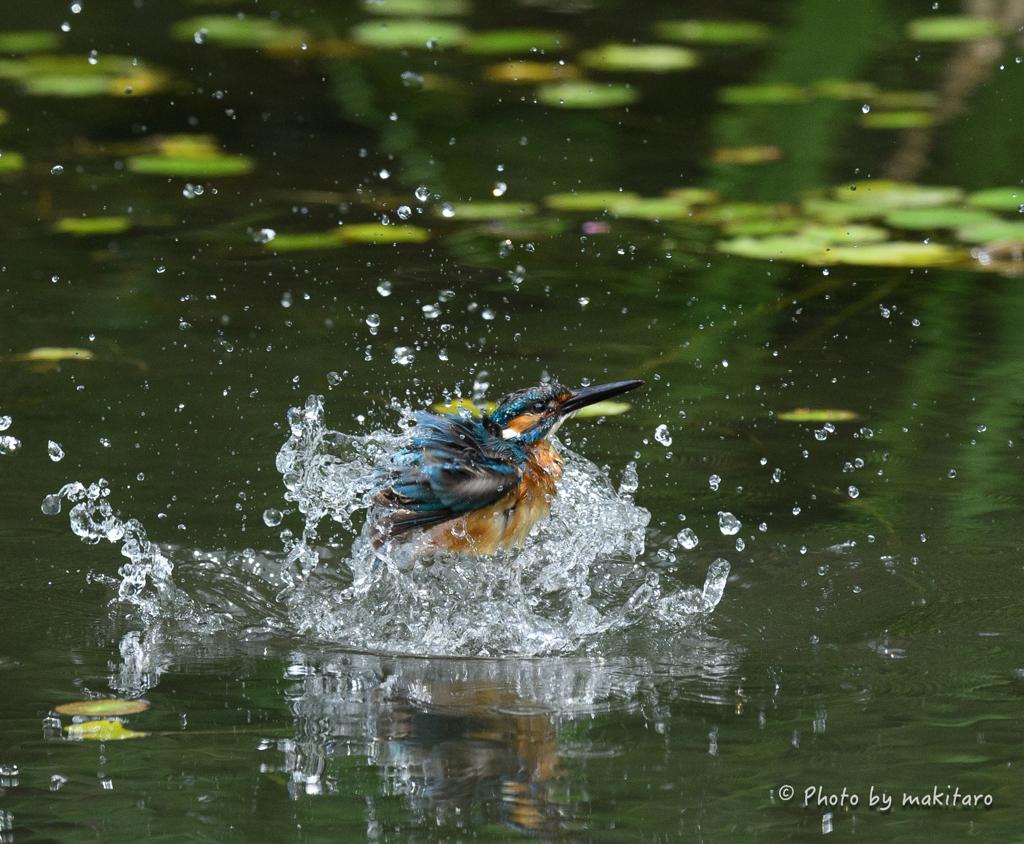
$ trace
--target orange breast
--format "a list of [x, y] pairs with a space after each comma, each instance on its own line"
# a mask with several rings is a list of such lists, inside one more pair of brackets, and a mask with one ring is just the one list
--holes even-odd
[[563, 462], [549, 442], [543, 440], [532, 447], [518, 487], [494, 504], [435, 526], [429, 529], [416, 539], [417, 553], [448, 551], [467, 554], [495, 554], [497, 550], [522, 546], [536, 522], [549, 516], [551, 501], [556, 497], [556, 483], [562, 475]]

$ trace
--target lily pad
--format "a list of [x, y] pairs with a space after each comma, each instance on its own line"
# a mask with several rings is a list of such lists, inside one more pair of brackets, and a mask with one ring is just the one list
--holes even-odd
[[508, 55], [538, 51], [553, 51], [564, 50], [568, 45], [568, 38], [561, 33], [553, 30], [535, 29], [504, 29], [471, 34], [463, 46], [468, 53], [485, 54], [503, 54]]
[[18, 59], [0, 60], [0, 78], [16, 79], [25, 93], [36, 96], [87, 97], [109, 95], [145, 95], [161, 90], [169, 85], [171, 77], [164, 71], [126, 56], [106, 55], [98, 57], [95, 64], [83, 60], [80, 56], [37, 54]]
[[939, 97], [934, 91], [881, 91], [869, 98], [872, 108], [888, 110], [908, 110], [935, 109], [939, 104]]
[[60, 39], [57, 33], [48, 30], [36, 31], [13, 31], [0, 33], [0, 53], [9, 54], [20, 54], [51, 51], [58, 48]]
[[944, 186], [930, 186], [881, 180], [869, 180], [853, 186], [839, 187], [832, 190], [833, 198], [844, 203], [866, 207], [872, 207], [886, 211], [897, 208], [911, 208], [952, 204], [963, 200], [963, 191], [956, 187]]
[[466, 15], [470, 12], [470, 5], [468, 0], [375, 0], [375, 2], [362, 3], [362, 8], [372, 14], [392, 16], [442, 17]]
[[636, 101], [639, 96], [638, 92], [627, 84], [590, 82], [582, 80], [569, 80], [559, 83], [542, 84], [537, 90], [537, 100], [543, 104], [573, 109], [619, 107], [628, 105]]
[[712, 151], [712, 158], [716, 163], [742, 165], [755, 165], [780, 161], [783, 157], [783, 152], [780, 147], [768, 145], [761, 146], [751, 145], [752, 146], [717, 148]]
[[655, 197], [651, 198], [631, 197], [621, 197], [609, 206], [609, 212], [616, 216], [625, 218], [655, 220], [664, 219], [678, 219], [690, 216], [691, 212], [691, 204], [682, 199], [671, 197]]
[[54, 223], [53, 228], [54, 232], [67, 233], [79, 236], [110, 235], [122, 233], [130, 227], [130, 219], [125, 216], [101, 216], [99, 217], [76, 217], [60, 219]]
[[469, 38], [469, 31], [459, 24], [423, 19], [410, 19], [408, 20], [392, 20], [385, 23], [374, 21], [365, 22], [352, 28], [349, 35], [355, 42], [382, 49], [430, 49], [434, 47], [449, 48], [462, 45]]
[[987, 189], [970, 194], [967, 199], [969, 205], [999, 211], [1013, 211], [1020, 212], [1024, 207], [1024, 186], [1016, 186]]
[[655, 33], [663, 39], [714, 45], [737, 45], [757, 43], [768, 40], [772, 31], [762, 23], [749, 21], [690, 20], [682, 21], [662, 21], [655, 24]]
[[572, 65], [566, 64], [554, 64], [550, 62], [516, 61], [492, 65], [486, 68], [485, 73], [486, 78], [495, 82], [518, 83], [528, 83], [547, 82], [556, 80], [577, 79], [581, 77], [579, 69]]
[[178, 40], [210, 43], [229, 48], [297, 47], [311, 39], [309, 33], [301, 27], [287, 25], [273, 19], [252, 17], [239, 17], [231, 15], [207, 15], [180, 21], [173, 26], [172, 33]]
[[457, 220], [476, 220], [501, 219], [526, 215], [532, 215], [536, 213], [536, 206], [532, 203], [496, 202], [463, 202], [451, 204], [453, 218]]
[[[494, 412], [498, 406], [497, 402], [487, 402], [481, 403], [466, 399], [459, 399], [445, 404], [440, 403], [432, 406], [433, 411], [441, 413], [457, 414], [461, 411], [467, 411], [475, 417]], [[575, 418], [594, 418], [606, 416], [616, 416], [624, 414], [632, 408], [631, 403], [610, 400], [593, 403], [578, 410], [575, 414]]]
[[37, 347], [28, 352], [11, 355], [8, 359], [17, 362], [56, 362], [68, 360], [90, 360], [96, 358], [95, 353], [87, 349], [71, 347]]
[[870, 266], [901, 267], [911, 267], [916, 268], [945, 266], [958, 262], [965, 257], [962, 251], [946, 245], [937, 243], [905, 242], [894, 241], [858, 247], [848, 246], [839, 246], [832, 249], [828, 263]]
[[783, 421], [806, 422], [821, 423], [826, 422], [840, 422], [856, 420], [860, 417], [855, 411], [841, 409], [815, 409], [804, 407], [785, 412], [777, 413], [776, 418]]
[[719, 98], [723, 103], [735, 105], [773, 105], [803, 103], [810, 99], [810, 94], [805, 88], [789, 83], [774, 83], [772, 84], [732, 86], [726, 86], [720, 89]]
[[354, 243], [373, 244], [380, 243], [391, 244], [407, 242], [420, 243], [429, 240], [432, 235], [428, 230], [411, 225], [383, 225], [379, 223], [356, 223], [338, 227], [325, 232], [316, 232], [288, 234], [277, 234], [273, 240], [264, 243], [264, 248], [276, 252], [301, 251], [337, 248]]
[[970, 243], [992, 243], [1002, 241], [1011, 241], [1024, 243], [1024, 221], [1012, 221], [993, 218], [987, 221], [974, 223], [961, 227], [957, 232], [957, 238], [962, 241]]
[[605, 71], [624, 71], [665, 72], [689, 69], [695, 67], [699, 62], [698, 54], [688, 48], [665, 45], [611, 44], [585, 51], [579, 57], [581, 63], [590, 68]]
[[898, 129], [919, 128], [932, 126], [935, 121], [934, 113], [927, 111], [909, 111], [874, 112], [864, 115], [861, 120], [863, 127], [871, 129]]
[[746, 220], [742, 219], [725, 223], [722, 228], [724, 234], [735, 237], [743, 236], [762, 237], [793, 234], [802, 229], [806, 224], [805, 220], [798, 218], [790, 218], [777, 220]]
[[885, 219], [886, 223], [895, 228], [913, 230], [927, 230], [949, 228], [957, 228], [972, 224], [1000, 220], [987, 212], [969, 208], [945, 207], [934, 207], [903, 209], [892, 211], [886, 214]]
[[996, 20], [964, 15], [936, 15], [910, 21], [907, 27], [909, 36], [912, 40], [939, 42], [959, 42], [1000, 37], [1006, 29]]
[[848, 100], [871, 100], [877, 95], [878, 89], [873, 83], [867, 82], [850, 81], [838, 79], [825, 79], [814, 83], [813, 88], [815, 95], [825, 99]]
[[679, 200], [694, 205], [704, 205], [719, 202], [721, 198], [720, 193], [716, 190], [707, 188], [693, 187], [681, 187], [679, 188], [672, 188], [665, 191], [665, 196]]
[[20, 152], [0, 152], [0, 173], [15, 172], [24, 169], [25, 163], [24, 157]]
[[67, 736], [69, 740], [113, 741], [147, 737], [148, 733], [128, 729], [119, 721], [100, 719], [70, 725], [67, 729]]
[[131, 171], [146, 174], [188, 177], [193, 176], [222, 176], [243, 175], [253, 171], [255, 163], [249, 156], [228, 154], [218, 145], [213, 137], [208, 135], [175, 135], [158, 140], [152, 153], [129, 156], [125, 162]]
[[545, 204], [552, 209], [565, 211], [604, 212], [611, 208], [615, 203], [625, 200], [639, 200], [640, 196], [636, 193], [625, 191], [599, 191], [595, 190], [553, 194], [545, 197]]
[[150, 707], [149, 703], [144, 700], [104, 699], [77, 701], [56, 706], [54, 710], [60, 714], [110, 717], [130, 715], [145, 711]]

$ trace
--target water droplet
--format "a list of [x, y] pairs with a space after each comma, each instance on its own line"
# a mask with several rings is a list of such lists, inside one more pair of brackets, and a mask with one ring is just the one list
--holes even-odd
[[699, 541], [697, 536], [691, 528], [687, 527], [677, 533], [676, 538], [680, 545], [683, 549], [691, 550], [697, 546]]
[[498, 253], [500, 258], [505, 258], [513, 251], [514, 247], [513, 243], [510, 239], [506, 239], [500, 242]]
[[441, 312], [437, 305], [422, 305], [422, 311], [425, 317], [429, 319], [434, 319], [440, 316]]
[[0, 455], [13, 456], [20, 450], [22, 444], [20, 440], [13, 436], [9, 435], [0, 436]]
[[429, 187], [422, 185], [415, 190], [414, 194], [417, 200], [421, 202], [425, 202], [429, 198], [430, 194]]
[[412, 209], [407, 205], [401, 205], [397, 210], [397, 216], [402, 220], [407, 220], [411, 217], [412, 213]]
[[977, 426], [977, 430], [980, 434], [981, 433], [985, 432], [987, 430], [987, 426], [984, 424], [980, 424]]
[[868, 104], [864, 104], [861, 108], [862, 113], [866, 114], [870, 112], [870, 105]]
[[798, 506], [794, 506], [792, 509], [792, 513], [794, 516], [798, 516], [801, 512], [801, 508]]
[[0, 416], [0, 431], [7, 430], [11, 425], [13, 421], [11, 416], [7, 415], [2, 415], [4, 416]]
[[413, 363], [415, 356], [414, 351], [408, 347], [400, 346], [393, 349], [392, 363], [404, 366], [408, 366]]
[[671, 445], [673, 441], [666, 424], [660, 424], [656, 429], [654, 434], [655, 440], [664, 446], [667, 447]]
[[376, 287], [378, 294], [382, 297], [389, 297], [392, 292], [392, 282], [384, 280]]
[[155, 271], [159, 274], [166, 272], [166, 267], [164, 266], [158, 266]]
[[745, 548], [745, 542], [741, 537], [737, 537], [735, 545], [737, 551], [743, 551]]
[[860, 493], [856, 486], [849, 486], [847, 491], [849, 496], [854, 499], [858, 497]]
[[391, 174], [387, 169], [381, 169], [378, 174], [381, 179], [385, 180], [389, 178]]
[[716, 474], [712, 474], [708, 479], [709, 485], [712, 491], [717, 491], [721, 483], [721, 477]]
[[741, 521], [730, 512], [726, 511], [719, 511], [719, 528], [722, 534], [729, 536], [737, 534], [741, 527]]
[[381, 319], [379, 315], [375, 313], [372, 313], [365, 318], [366, 325], [370, 328], [371, 334], [376, 334], [381, 323]]
[[61, 498], [60, 494], [51, 494], [44, 497], [41, 507], [41, 511], [46, 515], [56, 515], [60, 513], [61, 509]]
[[442, 361], [448, 361], [449, 357], [447, 349], [443, 348], [438, 350], [438, 359]]
[[439, 44], [438, 39], [432, 37], [426, 41], [425, 47], [426, 46], [428, 50], [433, 50], [437, 48]]
[[455, 212], [453, 207], [451, 203], [445, 202], [441, 205], [442, 209], [442, 216], [446, 218], [451, 218], [455, 216]]
[[194, 42], [197, 44], [203, 44], [207, 41], [208, 29], [202, 28], [195, 32], [193, 36]]
[[502, 182], [496, 182], [492, 192], [495, 197], [500, 197], [504, 195], [507, 191], [507, 187], [506, 183]]
[[279, 510], [275, 508], [267, 508], [263, 514], [263, 519], [266, 525], [270, 527], [276, 527], [280, 525], [283, 519], [283, 513]]
[[823, 429], [816, 429], [814, 433], [815, 438], [820, 441], [825, 441], [827, 438], [827, 432]]
[[489, 308], [485, 308], [481, 314], [482, 318], [487, 321], [493, 321], [496, 317], [496, 313], [493, 309]]
[[98, 65], [98, 52], [95, 50], [91, 50], [88, 59], [88, 63], [91, 65]]
[[61, 165], [54, 165], [50, 171], [52, 175], [61, 175], [64, 171], [64, 167]]
[[110, 448], [112, 444], [108, 438], [102, 437], [99, 440], [100, 444], [105, 448]]
[[584, 296], [578, 297], [578, 302], [581, 307], [585, 307], [591, 302], [590, 297]]
[[64, 458], [65, 453], [60, 444], [52, 440], [48, 440], [47, 451], [50, 458], [53, 462], [58, 462]]
[[404, 86], [409, 88], [422, 89], [424, 82], [424, 80], [422, 76], [412, 71], [406, 71], [401, 74], [400, 78]]
[[329, 385], [333, 387], [339, 385], [342, 381], [342, 377], [337, 371], [332, 371], [327, 374], [327, 380]]
[[179, 318], [179, 330], [185, 331], [191, 329], [193, 326], [182, 318]]
[[61, 24], [60, 29], [65, 33], [70, 31], [71, 30], [71, 26], [69, 22], [65, 22]]
[[273, 240], [276, 236], [276, 231], [270, 228], [261, 228], [254, 236], [254, 241], [258, 243], [267, 243]]
[[957, 474], [955, 469], [950, 469], [948, 472], [948, 478], [952, 479], [956, 478], [956, 474]]

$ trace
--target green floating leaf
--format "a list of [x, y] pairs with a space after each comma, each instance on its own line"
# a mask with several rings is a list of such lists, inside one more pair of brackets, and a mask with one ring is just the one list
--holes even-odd
[[135, 731], [128, 729], [119, 721], [99, 719], [71, 725], [67, 728], [67, 736], [69, 740], [113, 741], [147, 737], [148, 733]]
[[814, 263], [824, 259], [827, 246], [820, 241], [804, 239], [798, 235], [760, 238], [748, 237], [738, 237], [717, 243], [717, 248], [724, 253], [757, 260], [776, 260], [799, 261]]
[[889, 110], [914, 110], [933, 109], [937, 107], [939, 103], [938, 95], [931, 91], [882, 91], [869, 98], [873, 108]]
[[0, 153], [0, 173], [21, 171], [25, 166], [25, 161], [24, 157], [21, 153], [9, 151]]
[[461, 203], [451, 203], [452, 217], [457, 220], [479, 220], [512, 218], [535, 214], [537, 209], [534, 203], [496, 202], [465, 202]]
[[14, 31], [0, 33], [0, 53], [11, 54], [20, 54], [50, 51], [57, 49], [61, 40], [56, 32], [44, 31]]
[[135, 714], [149, 709], [149, 703], [144, 700], [99, 699], [93, 700], [78, 701], [55, 706], [54, 710], [60, 714], [113, 717]]
[[[440, 413], [457, 414], [461, 411], [467, 411], [474, 417], [492, 413], [496, 410], [499, 405], [495, 402], [476, 403], [468, 399], [459, 399], [446, 403], [440, 403], [432, 405], [433, 410]], [[605, 416], [616, 416], [624, 414], [632, 408], [631, 403], [610, 400], [593, 403], [578, 410], [575, 415], [576, 419], [587, 418], [595, 418]]]
[[655, 33], [663, 39], [714, 45], [737, 45], [757, 43], [768, 40], [771, 36], [771, 30], [762, 23], [745, 21], [687, 20], [685, 21], [662, 21], [655, 24]]
[[603, 84], [594, 82], [569, 81], [541, 85], [537, 90], [537, 100], [543, 104], [573, 109], [582, 108], [601, 108], [626, 106], [636, 101], [639, 96], [636, 90], [627, 84], [609, 83]]
[[1010, 241], [1024, 243], [1024, 221], [1011, 221], [992, 218], [986, 221], [969, 224], [958, 229], [957, 238], [962, 241], [970, 243], [992, 243], [1002, 241]]
[[95, 353], [87, 349], [70, 347], [37, 347], [28, 352], [12, 355], [7, 359], [17, 362], [56, 362], [68, 360], [91, 360], [95, 358]]
[[1020, 212], [1024, 207], [1024, 186], [1016, 186], [987, 189], [970, 194], [967, 199], [969, 205], [999, 211], [1015, 211]]
[[592, 212], [604, 212], [611, 208], [615, 203], [627, 200], [639, 200], [640, 196], [636, 193], [625, 191], [599, 191], [595, 190], [553, 194], [545, 197], [545, 204], [554, 210]]
[[350, 32], [351, 40], [364, 45], [384, 49], [429, 49], [433, 46], [444, 48], [449, 48], [462, 45], [469, 37], [469, 31], [459, 24], [425, 20], [395, 20], [384, 23], [370, 21], [354, 26]]
[[719, 98], [723, 103], [735, 105], [785, 104], [805, 103], [810, 99], [809, 93], [806, 89], [790, 83], [774, 83], [772, 84], [732, 86], [726, 86], [719, 90]]
[[578, 57], [582, 64], [593, 69], [608, 71], [624, 71], [665, 72], [689, 69], [695, 67], [699, 62], [698, 54], [687, 48], [664, 45], [651, 45], [617, 44], [611, 43], [595, 49], [585, 51]]
[[310, 34], [300, 27], [286, 25], [277, 20], [247, 16], [243, 18], [231, 15], [207, 15], [180, 21], [173, 26], [172, 35], [179, 40], [210, 43], [229, 48], [280, 48], [299, 47], [310, 40]]
[[753, 237], [763, 237], [792, 234], [798, 232], [806, 225], [806, 220], [799, 218], [790, 218], [778, 220], [746, 220], [742, 219], [725, 223], [723, 227], [723, 233], [736, 237], [744, 236]]
[[868, 82], [859, 82], [836, 79], [825, 79], [814, 83], [813, 90], [816, 96], [826, 99], [849, 100], [872, 100], [877, 94], [877, 86]]
[[138, 96], [153, 93], [167, 87], [172, 79], [166, 72], [129, 57], [114, 55], [99, 56], [94, 64], [78, 56], [39, 54], [20, 59], [0, 60], [0, 78], [16, 79], [27, 94], [38, 96], [88, 97], [103, 95]]
[[286, 234], [277, 234], [273, 240], [265, 243], [264, 248], [274, 252], [301, 251], [338, 248], [348, 244], [374, 244], [421, 243], [430, 239], [432, 235], [427, 229], [406, 225], [385, 225], [378, 223], [346, 224], [325, 232]]
[[889, 212], [885, 217], [886, 223], [895, 228], [911, 230], [925, 230], [949, 228], [957, 228], [972, 224], [1000, 220], [987, 212], [968, 208], [945, 207], [939, 206], [922, 208], [901, 209]]
[[908, 35], [912, 40], [939, 42], [956, 42], [987, 39], [1001, 36], [1006, 31], [999, 21], [964, 15], [937, 15], [931, 17], [915, 19], [908, 23]]
[[118, 234], [127, 230], [131, 225], [128, 216], [101, 216], [99, 217], [77, 217], [60, 219], [53, 224], [53, 231], [61, 233], [67, 233], [79, 236], [104, 235]]
[[175, 135], [158, 140], [155, 153], [129, 156], [126, 161], [129, 170], [144, 174], [188, 177], [205, 176], [227, 176], [242, 175], [252, 172], [255, 166], [253, 159], [244, 155], [232, 155], [223, 151], [211, 135]]
[[908, 208], [945, 205], [963, 201], [963, 191], [956, 187], [919, 185], [914, 183], [904, 183], [881, 180], [869, 180], [852, 186], [838, 187], [831, 192], [834, 199], [847, 204], [873, 208], [886, 211], [897, 208]]
[[565, 49], [568, 45], [568, 38], [558, 31], [539, 29], [503, 29], [471, 34], [464, 43], [466, 52], [478, 54], [495, 54], [508, 55], [538, 51], [556, 51]]
[[419, 243], [429, 241], [432, 235], [429, 230], [407, 224], [385, 225], [378, 223], [356, 223], [338, 227], [337, 232], [341, 240], [351, 243]]
[[871, 266], [900, 267], [910, 267], [917, 268], [946, 266], [963, 260], [965, 256], [962, 251], [943, 244], [915, 242], [888, 242], [860, 247], [844, 246], [834, 247], [826, 263]]
[[740, 202], [729, 202], [704, 208], [698, 218], [698, 222], [718, 225], [741, 220], [751, 221], [756, 220], [775, 220], [788, 218], [793, 216], [794, 210], [792, 206], [782, 203]]
[[820, 423], [825, 422], [840, 422], [856, 420], [859, 416], [855, 411], [840, 409], [815, 409], [804, 407], [785, 412], [777, 413], [776, 418], [783, 421], [806, 422]]
[[769, 145], [751, 145], [740, 147], [720, 147], [712, 150], [712, 158], [716, 163], [748, 166], [779, 161], [783, 158], [783, 153], [780, 147]]
[[694, 187], [683, 187], [681, 188], [673, 188], [665, 191], [665, 195], [694, 205], [703, 205], [718, 202], [720, 201], [720, 193], [714, 189]]
[[651, 220], [668, 219], [678, 219], [690, 216], [691, 212], [691, 204], [679, 198], [666, 197], [643, 198], [639, 197], [624, 197], [610, 204], [608, 211], [615, 216], [626, 218]]
[[557, 64], [520, 60], [506, 62], [489, 66], [485, 70], [485, 76], [489, 81], [508, 83], [528, 83], [547, 82], [568, 79], [578, 79], [581, 75], [580, 71], [575, 66], [567, 64]]
[[862, 124], [865, 128], [874, 129], [898, 129], [919, 128], [932, 126], [936, 120], [933, 112], [923, 111], [894, 111], [890, 112], [873, 112], [862, 116]]
[[362, 8], [366, 11], [373, 14], [391, 16], [443, 17], [467, 15], [471, 8], [468, 0], [377, 0], [362, 4]]

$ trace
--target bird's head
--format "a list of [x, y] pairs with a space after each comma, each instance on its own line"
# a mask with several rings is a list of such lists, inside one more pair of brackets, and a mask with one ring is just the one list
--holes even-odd
[[572, 417], [580, 408], [612, 397], [633, 389], [643, 384], [642, 380], [630, 380], [572, 389], [555, 382], [543, 383], [507, 394], [500, 399], [498, 406], [488, 418], [499, 427], [503, 438], [529, 444], [551, 436], [563, 422]]

